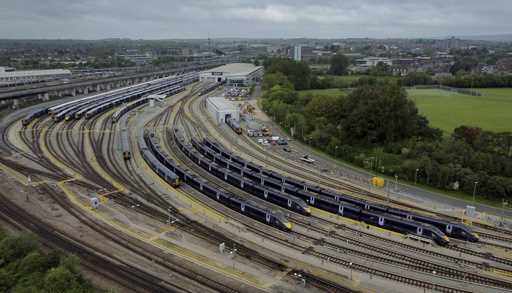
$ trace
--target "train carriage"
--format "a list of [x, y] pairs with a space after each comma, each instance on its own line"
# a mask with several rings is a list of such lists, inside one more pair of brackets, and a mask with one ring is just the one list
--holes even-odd
[[48, 112], [48, 108], [44, 108], [39, 110], [34, 111], [27, 115], [26, 115], [24, 119], [22, 119], [22, 125], [26, 127], [27, 126], [31, 123], [34, 119], [39, 118], [47, 114]]
[[[451, 237], [468, 241], [475, 242], [479, 240], [478, 234], [474, 233], [470, 228], [462, 224], [420, 215], [412, 213], [407, 211], [394, 209], [355, 198], [345, 194], [341, 194], [316, 186], [309, 185], [301, 181], [285, 177], [272, 171], [263, 169], [255, 164], [246, 161], [225, 150], [216, 143], [208, 139], [204, 139], [202, 144], [197, 145], [218, 154], [227, 160], [238, 163], [238, 166], [244, 166], [253, 173], [246, 172], [244, 169], [243, 176], [256, 181], [262, 178], [264, 185], [304, 199], [311, 196], [312, 192], [321, 196], [324, 196], [340, 203], [345, 202], [359, 207], [364, 210], [372, 211], [376, 213], [381, 213], [398, 216], [406, 220], [413, 221], [430, 225], [442, 231]], [[322, 207], [334, 211], [334, 206], [329, 206]], [[291, 188], [290, 186], [296, 187], [297, 189]], [[327, 205], [327, 203], [323, 202], [321, 204]]]

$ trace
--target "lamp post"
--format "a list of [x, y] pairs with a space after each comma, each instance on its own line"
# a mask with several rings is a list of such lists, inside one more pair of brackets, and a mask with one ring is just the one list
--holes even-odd
[[415, 173], [415, 186], [417, 183], [417, 177], [419, 170], [419, 168], [416, 168]]
[[508, 202], [504, 197], [502, 200], [502, 222], [504, 222], [505, 215], [505, 211], [507, 205], [508, 207]]
[[473, 198], [473, 205], [475, 204], [475, 200], [476, 194], [477, 186], [479, 182], [477, 181], [474, 182]]
[[353, 278], [352, 273], [352, 267], [353, 263], [351, 262], [349, 263], [350, 271], [350, 280], [354, 279]]
[[395, 174], [395, 191], [398, 192], [398, 176], [399, 175]]
[[338, 149], [338, 147], [336, 144], [335, 149], [335, 156], [336, 160], [338, 157], [337, 153]]

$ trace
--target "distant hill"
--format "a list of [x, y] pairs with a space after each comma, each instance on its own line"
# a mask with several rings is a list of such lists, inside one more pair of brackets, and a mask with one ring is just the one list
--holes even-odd
[[463, 36], [456, 37], [462, 39], [467, 40], [473, 40], [492, 41], [497, 41], [508, 42], [512, 41], [512, 34], [497, 34], [495, 35], [483, 35]]

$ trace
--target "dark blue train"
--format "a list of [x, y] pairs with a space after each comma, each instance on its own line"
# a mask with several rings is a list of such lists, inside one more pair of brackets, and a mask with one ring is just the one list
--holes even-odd
[[239, 173], [232, 172], [219, 166], [205, 158], [202, 158], [202, 154], [197, 153], [191, 146], [184, 144], [180, 144], [180, 149], [193, 161], [204, 169], [208, 171], [216, 177], [242, 189], [243, 190], [264, 200], [282, 207], [296, 212], [305, 215], [309, 216], [311, 212], [310, 208], [303, 199], [298, 198], [294, 196], [283, 194], [282, 192], [271, 190], [257, 182], [243, 178]]
[[240, 125], [237, 121], [230, 117], [225, 120], [227, 125], [236, 133], [240, 135], [241, 133], [242, 135], [242, 129]]
[[[227, 152], [219, 152], [220, 147], [205, 139], [204, 145], [194, 140], [193, 145], [204, 155], [221, 166], [245, 177], [253, 181], [256, 181], [265, 186], [302, 199], [312, 206], [335, 213], [342, 214], [341, 207], [356, 208], [360, 211], [357, 216], [350, 214], [349, 218], [351, 218], [371, 223], [376, 222], [370, 217], [372, 213], [380, 217], [389, 217], [391, 222], [400, 221], [407, 226], [412, 222], [421, 223], [436, 228], [435, 234], [438, 234], [436, 242], [443, 244], [445, 233], [441, 232], [449, 224], [446, 234], [456, 238], [474, 241], [475, 235], [468, 232], [469, 228], [461, 224], [448, 222], [427, 217], [415, 215], [411, 217], [411, 213], [374, 204], [347, 196], [347, 200], [343, 197], [339, 195], [333, 196], [328, 196], [318, 193], [313, 195], [303, 182], [300, 188], [295, 185], [290, 184], [290, 180], [281, 176], [278, 177], [279, 174], [260, 168], [254, 168], [256, 165], [234, 156]], [[420, 231], [412, 231], [409, 226], [406, 230], [407, 231], [418, 236]], [[253, 165], [253, 169], [248, 167]], [[392, 228], [398, 232], [398, 229]]]
[[144, 130], [142, 130], [138, 139], [138, 143], [142, 156], [155, 173], [156, 173], [169, 184], [174, 187], [178, 187], [180, 184], [180, 179], [175, 173], [162, 163], [163, 154], [160, 150], [158, 144], [151, 142], [148, 137], [144, 136]]
[[[178, 177], [182, 182], [186, 183], [195, 189], [212, 199], [224, 205], [229, 208], [258, 221], [284, 231], [291, 231], [292, 225], [284, 215], [262, 208], [253, 202], [244, 200], [233, 194], [225, 192], [212, 186], [206, 181], [183, 169], [175, 162], [166, 156], [163, 152], [159, 151], [159, 147], [153, 133], [142, 133], [139, 139], [139, 144], [145, 143], [150, 151], [155, 154], [157, 160], [161, 162], [163, 166]], [[182, 145], [183, 143], [179, 136], [175, 133], [178, 146]], [[145, 151], [142, 147], [140, 151]]]
[[47, 114], [48, 114], [48, 108], [42, 108], [44, 109], [37, 110], [32, 112], [27, 115], [26, 115], [24, 119], [22, 119], [22, 125], [24, 126], [28, 126], [33, 120], [41, 117]]

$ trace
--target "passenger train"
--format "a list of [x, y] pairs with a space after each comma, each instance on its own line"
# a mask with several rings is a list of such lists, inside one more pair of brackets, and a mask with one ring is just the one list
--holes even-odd
[[210, 161], [206, 158], [200, 158], [203, 156], [190, 146], [183, 143], [179, 145], [179, 148], [194, 162], [218, 178], [227, 182], [243, 190], [260, 198], [261, 199], [277, 205], [304, 215], [309, 216], [311, 212], [310, 207], [301, 199], [294, 196], [286, 195], [279, 191], [271, 190], [261, 185], [257, 182], [243, 178], [240, 174], [240, 172], [235, 173], [221, 167], [215, 163]]
[[[260, 168], [256, 171], [250, 169], [245, 166], [238, 163], [239, 158], [229, 160], [208, 147], [207, 144], [202, 144], [197, 141], [193, 140], [192, 143], [201, 153], [221, 166], [228, 169], [232, 172], [257, 182], [265, 186], [302, 199], [312, 206], [331, 212], [346, 216], [353, 219], [363, 221], [369, 223], [378, 223], [370, 216], [377, 217], [382, 217], [386, 223], [394, 222], [393, 226], [401, 225], [409, 227], [404, 231], [417, 235], [427, 237], [423, 231], [427, 231], [423, 226], [427, 226], [432, 233], [432, 238], [439, 244], [446, 244], [445, 233], [455, 238], [473, 241], [473, 235], [468, 235], [463, 230], [455, 231], [458, 229], [463, 229], [468, 227], [457, 223], [451, 223], [426, 217], [419, 221], [417, 217], [407, 217], [400, 214], [390, 213], [383, 209], [370, 208], [377, 206], [369, 203], [361, 206], [360, 203], [352, 201], [348, 202], [338, 198], [337, 199], [319, 194], [313, 194], [303, 188], [299, 188], [288, 183], [270, 176]], [[451, 225], [451, 233], [443, 231], [447, 224]], [[410, 225], [417, 225], [420, 224], [417, 228], [421, 230], [413, 231]], [[397, 227], [390, 227], [386, 224], [386, 228], [401, 232]], [[344, 207], [353, 211], [348, 213], [344, 212]]]
[[236, 133], [240, 135], [241, 133], [242, 135], [242, 129], [239, 123], [234, 119], [230, 117], [229, 117], [225, 119], [227, 125]]
[[[139, 140], [139, 145], [147, 145], [146, 149], [141, 147], [141, 151], [150, 150], [162, 164], [164, 166], [183, 181], [195, 189], [212, 199], [224, 205], [229, 208], [258, 221], [284, 231], [291, 231], [292, 225], [284, 215], [263, 208], [251, 201], [244, 200], [233, 194], [225, 192], [210, 185], [208, 182], [185, 170], [159, 150], [159, 146], [153, 133], [141, 133]], [[180, 137], [175, 133], [179, 145], [183, 143]]]

